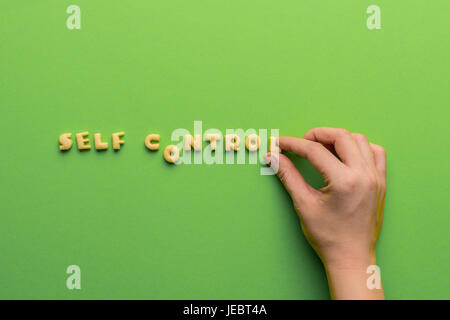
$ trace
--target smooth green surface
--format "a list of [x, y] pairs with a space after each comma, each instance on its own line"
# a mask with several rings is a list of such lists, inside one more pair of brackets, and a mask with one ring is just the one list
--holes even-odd
[[[304, 238], [288, 196], [275, 177], [259, 175], [260, 165], [166, 165], [161, 152], [149, 153], [142, 144], [147, 133], [160, 132], [162, 147], [170, 143], [170, 133], [177, 128], [192, 129], [194, 120], [202, 120], [204, 128], [280, 128], [280, 135], [301, 135], [315, 126], [334, 126], [365, 133], [370, 140], [386, 147], [388, 155], [388, 188], [384, 225], [379, 243], [378, 258], [387, 298], [412, 299], [450, 298], [449, 173], [449, 1], [271, 0], [154, 0], [38, 1], [0, 0], [0, 298], [147, 298], [328, 299], [329, 295], [323, 267]], [[75, 133], [86, 130], [109, 137], [112, 132], [124, 130], [126, 143], [119, 152], [79, 152], [75, 148], [64, 154], [58, 151], [58, 136], [65, 132]], [[66, 27], [66, 6], [74, 3], [81, 7], [83, 29], [70, 31]], [[73, 263], [82, 267], [82, 290], [67, 290], [65, 269]], [[372, 3], [381, 6], [382, 30], [369, 31], [366, 26], [366, 7]], [[297, 163], [315, 185], [321, 185], [317, 175], [301, 159]]]

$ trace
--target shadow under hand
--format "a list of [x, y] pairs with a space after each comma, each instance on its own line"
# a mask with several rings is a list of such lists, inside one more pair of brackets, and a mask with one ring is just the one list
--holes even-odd
[[[298, 261], [293, 263], [301, 263], [304, 271], [308, 270], [308, 278], [302, 277], [302, 284], [303, 288], [299, 288], [299, 294], [304, 292], [304, 287], [308, 287], [308, 297], [314, 299], [330, 299], [326, 274], [321, 261], [319, 257], [309, 244], [300, 227], [299, 218], [293, 206], [290, 206], [292, 213], [286, 222], [286, 228], [291, 231], [285, 234], [289, 239], [289, 243], [295, 247], [294, 251], [301, 253], [297, 257]], [[299, 171], [310, 185], [317, 189], [324, 187], [325, 183], [321, 175], [307, 160], [292, 153], [284, 153], [294, 164]], [[285, 201], [290, 204], [292, 203], [287, 190], [285, 193]], [[280, 181], [280, 187], [283, 188]], [[299, 238], [299, 232], [301, 235]]]
[[308, 183], [314, 188], [319, 189], [326, 186], [322, 177], [318, 171], [305, 159], [298, 156], [292, 153], [286, 153], [285, 155], [291, 160]]

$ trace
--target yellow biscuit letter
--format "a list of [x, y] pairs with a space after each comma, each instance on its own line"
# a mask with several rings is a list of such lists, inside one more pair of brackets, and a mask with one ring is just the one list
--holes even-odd
[[101, 135], [100, 133], [96, 133], [94, 136], [94, 142], [96, 151], [97, 150], [106, 150], [108, 147], [108, 143], [106, 142], [102, 142]]
[[117, 132], [112, 134], [113, 148], [115, 150], [119, 150], [122, 143], [123, 145], [125, 141], [121, 140], [120, 137], [124, 136], [124, 132]]
[[64, 133], [66, 134], [61, 134], [59, 138], [59, 142], [60, 144], [59, 149], [63, 151], [69, 150], [72, 146], [73, 142], [71, 138], [72, 134], [70, 133]]
[[246, 137], [245, 143], [247, 150], [252, 151], [256, 151], [259, 149], [260, 145], [260, 138], [258, 135], [254, 134], [250, 134], [250, 135]]
[[91, 146], [85, 143], [89, 143], [89, 139], [84, 137], [88, 136], [88, 132], [83, 132], [81, 133], [76, 134], [78, 149], [81, 150], [87, 150], [91, 149]]
[[269, 151], [272, 152], [272, 151], [275, 152], [280, 153], [281, 151], [279, 147], [279, 138], [277, 137], [271, 136], [269, 140]]
[[145, 146], [150, 150], [158, 150], [159, 148], [159, 143], [153, 143], [153, 141], [157, 141], [156, 142], [160, 141], [160, 135], [158, 134], [150, 134], [146, 137], [145, 142]]
[[209, 141], [210, 141], [210, 146], [212, 151], [216, 150], [217, 146], [217, 141], [221, 139], [221, 135], [219, 134], [206, 134], [205, 137], [206, 140]]
[[179, 156], [179, 150], [177, 146], [173, 145], [168, 145], [164, 150], [164, 157], [167, 162], [172, 163], [176, 162], [178, 160]]
[[239, 136], [235, 134], [230, 134], [225, 136], [225, 149], [226, 151], [230, 151], [232, 149], [236, 151], [238, 151], [239, 150], [240, 140]]
[[202, 150], [202, 144], [201, 135], [195, 135], [195, 138], [191, 137], [193, 136], [189, 134], [184, 136], [184, 150], [186, 151], [190, 151], [191, 149], [192, 146], [196, 152]]

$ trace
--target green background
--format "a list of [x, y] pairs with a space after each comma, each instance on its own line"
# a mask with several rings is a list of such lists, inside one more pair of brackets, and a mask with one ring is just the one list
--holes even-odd
[[[0, 0], [0, 138], [0, 298], [48, 298], [329, 299], [326, 277], [320, 262], [304, 238], [288, 195], [275, 176], [260, 176], [259, 165], [166, 165], [161, 152], [149, 153], [142, 144], [147, 133], [160, 132], [162, 146], [170, 144], [170, 133], [177, 128], [193, 129], [193, 120], [203, 120], [203, 128], [279, 128], [281, 135], [302, 136], [308, 129], [318, 126], [342, 127], [366, 134], [370, 140], [385, 147], [388, 155], [388, 187], [384, 224], [377, 253], [387, 299], [450, 298], [449, 211], [449, 24], [450, 1], [444, 0], [360, 1], [236, 0], [110, 0], [32, 1]], [[110, 141], [110, 133], [124, 130], [126, 143], [119, 152], [78, 152], [75, 147], [64, 154], [58, 151], [58, 135], [78, 131], [101, 132]], [[82, 290], [67, 290], [65, 268], [73, 263], [81, 267]], [[67, 8], [71, 3], [81, 6], [82, 30], [66, 29]], [[368, 30], [366, 8], [373, 3], [381, 7], [382, 30]], [[295, 161], [314, 185], [320, 185], [320, 179], [303, 160]]]

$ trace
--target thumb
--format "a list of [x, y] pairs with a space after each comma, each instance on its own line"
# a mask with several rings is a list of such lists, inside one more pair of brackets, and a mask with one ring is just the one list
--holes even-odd
[[301, 203], [311, 196], [313, 188], [309, 185], [290, 159], [283, 154], [273, 152], [275, 153], [267, 153], [264, 157], [266, 163], [270, 165], [274, 170], [287, 191], [290, 195], [293, 201], [297, 200]]

